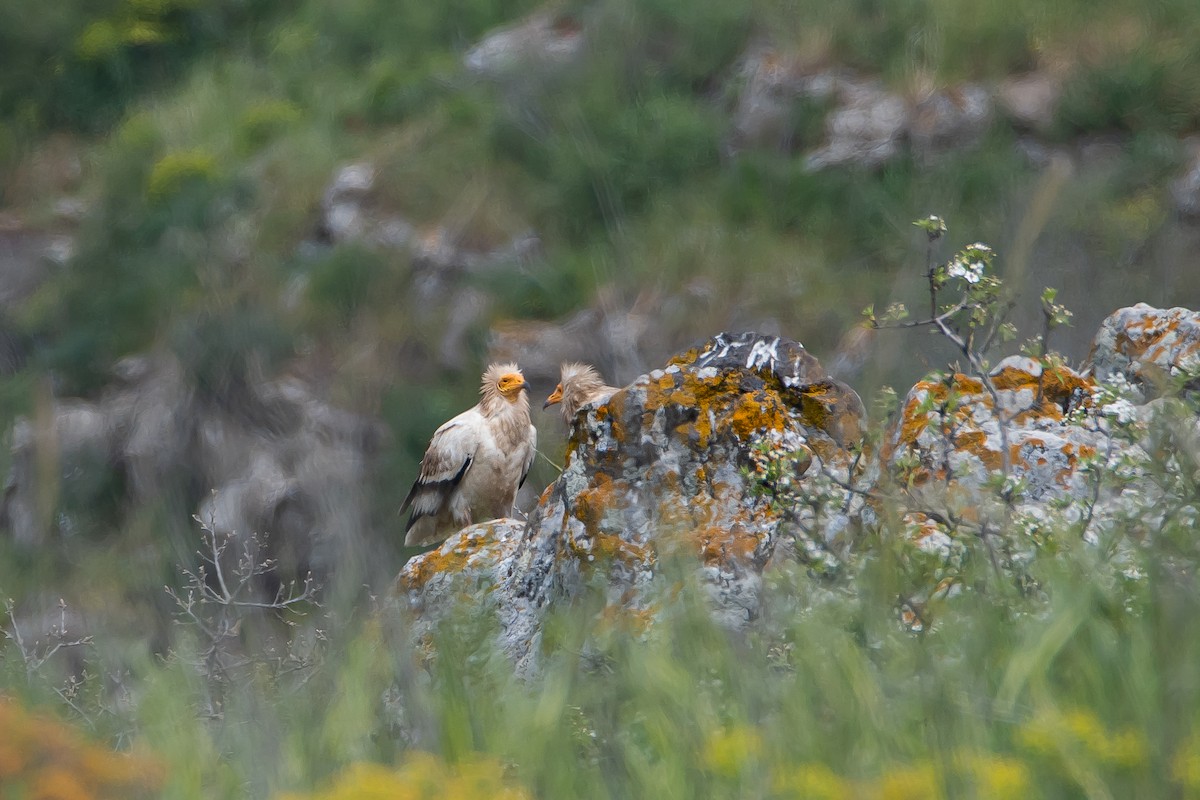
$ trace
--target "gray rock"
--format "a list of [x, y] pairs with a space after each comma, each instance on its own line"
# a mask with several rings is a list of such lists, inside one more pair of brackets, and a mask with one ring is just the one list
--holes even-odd
[[468, 71], [476, 75], [492, 79], [511, 77], [519, 74], [526, 75], [530, 69], [546, 69], [559, 68], [574, 62], [583, 51], [585, 40], [583, 28], [571, 18], [541, 12], [532, 15], [519, 23], [492, 31], [466, 53], [463, 62]]
[[956, 88], [930, 94], [915, 105], [909, 130], [910, 140], [917, 156], [926, 160], [948, 151], [976, 146], [990, 126], [993, 114], [992, 98], [986, 88], [976, 84], [967, 84]]
[[1019, 128], [1044, 133], [1053, 126], [1062, 92], [1062, 85], [1060, 80], [1046, 73], [1029, 73], [1024, 75], [1010, 77], [1002, 81], [997, 88], [997, 99], [1005, 115]]
[[[117, 378], [97, 403], [58, 398], [33, 420], [19, 419], [12, 432], [12, 466], [0, 507], [0, 521], [16, 541], [29, 545], [45, 544], [49, 535], [69, 521], [49, 519], [47, 508], [59, 483], [86, 479], [89, 469], [120, 469], [126, 476], [127, 507], [138, 507], [158, 499], [168, 488], [185, 481], [207, 492], [194, 514], [219, 535], [236, 538], [269, 533], [273, 556], [288, 553], [287, 567], [333, 571], [366, 528], [366, 499], [363, 487], [368, 483], [372, 459], [387, 433], [379, 423], [332, 406], [318, 398], [309, 386], [295, 378], [255, 382], [233, 408], [196, 395], [175, 358], [165, 354], [124, 358], [114, 369]], [[58, 476], [48, 485], [45, 475]]]
[[769, 48], [756, 48], [743, 57], [737, 73], [737, 100], [733, 112], [727, 149], [733, 152], [749, 147], [771, 147], [789, 151], [798, 144], [795, 140], [798, 107], [802, 100], [818, 100], [832, 97], [840, 81], [848, 79], [845, 74], [833, 71], [811, 71], [799, 57]]
[[826, 143], [806, 156], [806, 168], [813, 171], [850, 164], [870, 168], [880, 166], [898, 154], [910, 121], [910, 113], [906, 102], [899, 95], [887, 91], [876, 82], [840, 81], [837, 90], [840, 104], [826, 117]]

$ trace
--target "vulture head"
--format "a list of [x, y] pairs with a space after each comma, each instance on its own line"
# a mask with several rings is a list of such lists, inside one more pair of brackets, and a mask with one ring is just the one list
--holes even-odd
[[613, 387], [607, 386], [597, 371], [591, 366], [580, 363], [568, 363], [562, 365], [560, 371], [560, 381], [553, 392], [544, 403], [543, 410], [561, 402], [563, 419], [569, 424], [579, 410], [588, 403], [605, 401], [617, 390]]
[[488, 367], [483, 376], [481, 390], [481, 394], [486, 398], [501, 398], [511, 403], [517, 403], [527, 388], [527, 384], [519, 368], [513, 363], [493, 364]]

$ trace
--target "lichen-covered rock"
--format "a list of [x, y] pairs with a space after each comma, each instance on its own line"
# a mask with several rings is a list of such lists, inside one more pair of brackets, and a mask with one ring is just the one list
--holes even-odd
[[402, 601], [412, 614], [415, 639], [427, 654], [432, 653], [434, 631], [439, 621], [459, 611], [462, 598], [470, 598], [475, 612], [496, 613], [503, 627], [510, 627], [521, 603], [513, 594], [514, 584], [511, 580], [520, 542], [525, 530], [525, 522], [512, 519], [500, 519], [470, 526], [444, 542], [437, 548], [407, 562], [393, 587], [393, 595]]
[[1119, 376], [1132, 385], [1145, 397], [1159, 396], [1174, 380], [1194, 387], [1200, 380], [1200, 313], [1184, 308], [1158, 309], [1142, 303], [1116, 311], [1104, 320], [1093, 341], [1089, 361], [1096, 381], [1105, 382]]
[[[494, 600], [502, 629], [501, 646], [524, 672], [535, 670], [542, 615], [553, 605], [596, 589], [612, 613], [638, 618], [654, 615], [663, 587], [657, 578], [667, 562], [695, 571], [717, 617], [732, 628], [744, 625], [758, 615], [761, 574], [780, 536], [796, 536], [797, 517], [778, 498], [780, 492], [800, 492], [807, 477], [833, 473], [848, 481], [854, 460], [848, 447], [858, 439], [863, 423], [862, 403], [852, 389], [827, 377], [817, 360], [795, 342], [777, 337], [721, 334], [634, 381], [604, 404], [586, 410], [576, 419], [562, 476], [546, 489], [519, 538], [509, 522], [469, 528], [406, 566], [398, 587], [416, 613], [419, 632], [451, 606], [458, 587], [472, 586], [471, 603], [484, 594]], [[801, 551], [823, 546], [816, 535]], [[436, 597], [437, 614], [426, 611]]]
[[[1021, 585], [1029, 583], [1023, 567], [1053, 537], [1072, 531], [1086, 542], [1112, 541], [1112, 532], [1134, 530], [1128, 523], [1129, 513], [1144, 515], [1160, 492], [1145, 477], [1146, 456], [1135, 424], [1145, 417], [1125, 400], [1113, 400], [1110, 392], [1087, 376], [1062, 365], [1045, 371], [1035, 359], [1010, 356], [989, 373], [989, 382], [959, 373], [917, 383], [908, 394], [883, 446], [881, 479], [865, 517], [888, 517], [891, 531], [897, 532], [908, 586], [901, 604], [901, 618], [913, 630], [923, 629], [930, 618], [928, 605], [959, 592], [972, 545], [979, 544], [991, 566]], [[1111, 557], [1115, 565], [1127, 555], [1127, 542]]]
[[919, 381], [907, 395], [898, 421], [887, 440], [883, 458], [895, 476], [909, 488], [910, 495], [933, 508], [949, 502], [976, 506], [987, 493], [982, 490], [1004, 473], [1021, 483], [1021, 499], [1038, 503], [1061, 494], [1080, 496], [1087, 489], [1076, 467], [1081, 460], [1094, 456], [1105, 434], [1072, 418], [1092, 408], [1094, 382], [1067, 367], [1044, 371], [1035, 359], [1012, 357], [1003, 360], [989, 375], [996, 396], [979, 379], [954, 372], [941, 381]]

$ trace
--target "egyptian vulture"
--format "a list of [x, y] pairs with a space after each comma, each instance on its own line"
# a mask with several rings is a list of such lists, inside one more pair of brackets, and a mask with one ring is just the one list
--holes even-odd
[[481, 389], [482, 399], [476, 406], [451, 419], [436, 430], [422, 460], [419, 476], [400, 509], [402, 515], [411, 505], [412, 511], [406, 529], [405, 546], [419, 546], [440, 542], [473, 522], [504, 517], [510, 514], [516, 495], [532, 464], [536, 446], [536, 430], [530, 420], [527, 384], [516, 364], [491, 364], [483, 374]]
[[619, 389], [605, 384], [598, 372], [591, 366], [580, 363], [566, 363], [560, 367], [560, 381], [553, 392], [544, 403], [543, 410], [554, 404], [561, 403], [561, 413], [564, 420], [569, 426], [581, 408], [592, 403], [601, 403], [606, 401]]

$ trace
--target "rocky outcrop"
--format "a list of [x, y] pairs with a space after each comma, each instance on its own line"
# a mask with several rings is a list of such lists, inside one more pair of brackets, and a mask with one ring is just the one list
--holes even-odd
[[1067, 367], [1046, 371], [1033, 359], [1018, 356], [1005, 359], [989, 374], [991, 390], [979, 379], [956, 372], [939, 381], [918, 381], [905, 398], [899, 420], [887, 438], [882, 456], [889, 477], [909, 487], [909, 496], [914, 507], [928, 509], [959, 505], [974, 508], [981, 519], [980, 501], [989, 495], [984, 490], [999, 472], [1021, 483], [1020, 502], [1040, 503], [1060, 494], [1079, 497], [1087, 490], [1075, 466], [1103, 449], [1103, 432], [1081, 422], [1080, 415], [1092, 411], [1094, 382]]
[[796, 141], [797, 126], [802, 122], [797, 116], [799, 104], [805, 101], [825, 101], [831, 97], [839, 81], [847, 77], [831, 71], [815, 71], [801, 59], [769, 48], [757, 48], [742, 58], [738, 71], [740, 88], [732, 115], [728, 148], [734, 152], [743, 148], [768, 147], [787, 151], [802, 143]]
[[[1165, 509], [1163, 481], [1176, 471], [1165, 466], [1156, 477], [1146, 435], [1166, 408], [1126, 392], [1146, 371], [1193, 370], [1195, 313], [1177, 309], [1163, 311], [1142, 305], [1118, 311], [1104, 323], [1087, 371], [1025, 357], [1004, 358], [985, 378], [956, 373], [919, 381], [908, 393], [878, 447], [858, 447], [864, 422], [861, 401], [795, 342], [751, 334], [718, 336], [634, 381], [602, 405], [583, 409], [573, 424], [564, 472], [543, 494], [526, 523], [506, 519], [469, 528], [406, 565], [394, 590], [411, 612], [428, 656], [439, 625], [462, 617], [462, 601], [499, 624], [499, 646], [524, 673], [536, 672], [542, 624], [548, 609], [590, 595], [606, 617], [640, 630], [670, 609], [665, 597], [693, 579], [717, 619], [734, 630], [751, 624], [762, 610], [765, 577], [774, 563], [800, 561], [809, 576], [855, 577], [841, 568], [881, 542], [893, 551], [904, 574], [898, 599], [900, 617], [912, 631], [929, 625], [931, 605], [965, 590], [973, 553], [985, 552], [989, 567], [1027, 590], [1033, 584], [1023, 567], [1050, 538], [1068, 529], [1089, 543], [1107, 542], [1110, 563], [1135, 575], [1133, 548], [1169, 515], [1194, 512]], [[1185, 420], [1176, 435], [1199, 442], [1200, 425]]]
[[523, 232], [494, 250], [480, 251], [464, 248], [453, 231], [441, 226], [419, 228], [399, 214], [382, 207], [374, 200], [379, 172], [372, 163], [358, 162], [341, 167], [323, 194], [320, 205], [321, 215], [318, 234], [332, 243], [359, 242], [368, 246], [402, 251], [411, 256], [417, 269], [428, 273], [441, 285], [466, 272], [480, 271], [503, 264], [527, 260], [540, 250], [540, 241], [534, 232]]
[[430, 607], [447, 614], [447, 600], [468, 585], [493, 608], [501, 627], [501, 646], [525, 672], [535, 668], [542, 616], [554, 605], [596, 590], [607, 612], [638, 625], [657, 614], [668, 582], [659, 579], [665, 565], [685, 564], [709, 598], [715, 615], [729, 627], [742, 627], [758, 616], [761, 575], [779, 540], [805, 538], [804, 521], [775, 501], [772, 489], [800, 490], [808, 475], [836, 474], [848, 482], [854, 461], [850, 447], [861, 435], [863, 404], [851, 389], [830, 378], [800, 344], [776, 337], [722, 334], [632, 382], [600, 407], [587, 408], [576, 418], [562, 475], [544, 492], [524, 528], [506, 520], [469, 528], [406, 566], [395, 591], [427, 626]]
[[[355, 243], [378, 251], [400, 253], [409, 261], [413, 313], [425, 322], [436, 319], [442, 335], [436, 351], [440, 363], [465, 369], [471, 332], [485, 318], [492, 305], [492, 297], [463, 278], [499, 269], [527, 264], [540, 256], [542, 242], [536, 233], [526, 229], [490, 250], [467, 247], [462, 240], [466, 237], [458, 224], [419, 226], [377, 200], [378, 168], [367, 161], [341, 166], [322, 195], [316, 241], [304, 248], [309, 255], [318, 255], [327, 244]], [[303, 275], [289, 287], [284, 305], [298, 306], [308, 287]]]
[[270, 533], [273, 554], [294, 569], [335, 567], [346, 538], [363, 532], [366, 511], [361, 489], [368, 476], [371, 459], [385, 433], [378, 423], [329, 406], [296, 379], [257, 382], [235, 405], [218, 403], [194, 390], [173, 356], [161, 354], [121, 360], [108, 390], [96, 401], [44, 398], [32, 419], [19, 419], [13, 429], [11, 467], [0, 506], [0, 523], [16, 541], [33, 546], [70, 531], [70, 516], [54, 515], [57, 495], [106, 473], [120, 475], [118, 504], [125, 508], [142, 507], [182, 485], [198, 486], [201, 498], [193, 513], [220, 535], [239, 537]]

